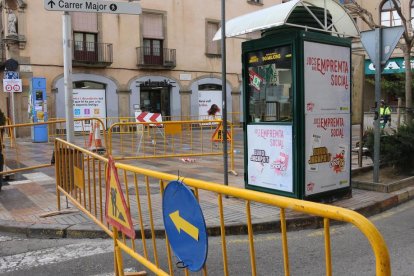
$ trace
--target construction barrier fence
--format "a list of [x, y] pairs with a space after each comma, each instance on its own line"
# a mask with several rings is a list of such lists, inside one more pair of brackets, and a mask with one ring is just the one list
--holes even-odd
[[[134, 122], [114, 123], [108, 130], [108, 151], [115, 159], [122, 160], [160, 158], [185, 157], [189, 158], [197, 156], [208, 156], [223, 155], [224, 136], [222, 124], [222, 120], [205, 120], [203, 121], [167, 121], [155, 124], [148, 122]], [[235, 174], [234, 163], [234, 133], [232, 124], [228, 124], [227, 145], [227, 153], [230, 160], [230, 171]]]
[[[57, 204], [60, 211], [60, 196], [65, 196], [110, 236], [115, 239], [115, 245], [156, 275], [174, 275], [176, 269], [170, 241], [165, 235], [165, 229], [162, 220], [162, 203], [165, 190], [171, 181], [177, 180], [177, 176], [146, 169], [118, 162], [114, 164], [119, 175], [119, 183], [125, 197], [126, 205], [131, 215], [136, 237], [131, 239], [110, 227], [105, 217], [106, 194], [108, 159], [102, 156], [57, 138], [55, 142], [56, 164], [56, 182]], [[226, 217], [236, 209], [245, 214], [242, 219], [247, 226], [248, 249], [238, 253], [238, 257], [245, 253], [250, 261], [250, 275], [276, 274], [276, 268], [264, 267], [257, 253], [258, 249], [255, 245], [255, 226], [252, 221], [254, 216], [263, 210], [264, 206], [272, 206], [275, 228], [280, 228], [275, 235], [280, 236], [280, 251], [276, 249], [273, 255], [266, 256], [266, 259], [275, 258], [275, 263], [282, 258], [284, 275], [290, 275], [291, 271], [288, 238], [288, 218], [294, 214], [305, 214], [319, 218], [323, 226], [325, 251], [323, 262], [326, 268], [326, 275], [332, 275], [332, 263], [330, 224], [338, 221], [354, 225], [365, 237], [371, 246], [375, 259], [376, 275], [391, 275], [390, 260], [388, 250], [380, 233], [370, 221], [356, 212], [342, 208], [226, 186], [215, 183], [188, 178], [181, 179], [193, 192], [203, 212], [209, 234], [218, 233], [221, 238], [221, 252], [215, 252], [210, 254], [221, 254], [222, 263], [207, 262], [202, 269], [203, 275], [208, 275], [208, 266], [213, 271], [221, 270], [223, 275], [230, 275], [235, 267], [240, 266], [238, 258], [233, 258], [228, 249], [226, 227], [230, 223]], [[219, 226], [208, 227], [219, 218]], [[187, 276], [191, 272], [186, 268], [182, 268]], [[116, 270], [122, 274], [119, 265]], [[119, 251], [115, 260], [119, 261]], [[164, 235], [165, 239], [156, 239]]]
[[[4, 133], [0, 137], [0, 143], [2, 146], [2, 153], [4, 157], [4, 170], [0, 171], [0, 175], [11, 175], [15, 173], [52, 166], [53, 164], [54, 141], [56, 137], [65, 137], [66, 131], [65, 120], [52, 120], [47, 122], [10, 125], [0, 126], [0, 133]], [[78, 118], [73, 121], [78, 127], [78, 131], [75, 131], [75, 137], [74, 144], [93, 151], [99, 151], [107, 147], [106, 134], [103, 121], [98, 118]], [[41, 142], [42, 146], [37, 147], [33, 137], [34, 127], [46, 126], [48, 141]]]
[[[190, 162], [194, 156], [223, 156], [223, 136], [219, 127], [223, 122], [220, 120], [188, 121], [168, 121], [157, 124], [142, 122], [130, 122], [116, 123], [108, 127], [108, 133], [105, 129], [104, 121], [98, 118], [76, 118], [75, 123], [75, 137], [74, 144], [89, 150], [104, 154], [108, 151], [114, 158], [128, 160], [156, 158], [165, 158], [182, 157]], [[1, 144], [4, 145], [3, 153], [5, 160], [5, 170], [0, 174], [9, 175], [18, 172], [51, 166], [53, 153], [53, 145], [55, 138], [66, 138], [65, 120], [51, 120], [48, 122], [11, 125], [1, 126], [0, 129], [6, 134], [1, 137]], [[236, 175], [234, 167], [234, 135], [233, 126], [228, 124], [227, 154], [230, 162], [230, 172]], [[42, 142], [42, 146], [38, 148], [33, 140], [33, 128], [46, 125], [47, 131], [47, 141]], [[16, 133], [18, 138], [14, 137], [12, 133]]]

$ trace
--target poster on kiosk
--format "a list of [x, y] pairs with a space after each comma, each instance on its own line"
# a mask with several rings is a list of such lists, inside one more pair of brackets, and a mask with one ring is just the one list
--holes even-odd
[[350, 84], [351, 69], [349, 48], [333, 45], [304, 41], [304, 48], [305, 128], [305, 196], [308, 196], [350, 186], [350, 163], [351, 155], [350, 148], [351, 130], [350, 126], [351, 120], [350, 112], [351, 107], [350, 96], [351, 91]]
[[293, 153], [292, 79], [292, 46], [280, 46], [251, 52], [247, 54], [247, 64], [248, 82], [246, 100], [246, 106], [248, 110], [247, 125], [247, 157], [247, 177], [246, 182], [248, 188], [260, 190], [265, 189], [290, 194], [294, 192], [293, 166], [294, 162]]

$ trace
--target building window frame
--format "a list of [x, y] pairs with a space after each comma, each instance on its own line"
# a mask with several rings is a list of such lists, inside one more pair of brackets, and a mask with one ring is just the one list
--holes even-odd
[[73, 33], [74, 47], [74, 59], [77, 60], [93, 61], [97, 61], [98, 57], [98, 53], [97, 44], [98, 37], [96, 33], [74, 31]]
[[220, 22], [219, 20], [215, 20], [207, 19], [205, 23], [205, 53], [207, 57], [221, 57], [221, 44], [220, 40], [214, 41], [212, 40], [215, 34], [220, 28]]
[[[166, 25], [166, 13], [159, 11], [148, 10], [143, 12], [143, 16], [141, 16], [141, 43], [143, 50], [143, 54], [144, 64], [151, 65], [163, 65], [164, 59], [164, 49], [167, 43], [167, 39], [166, 34], [167, 34]], [[155, 25], [158, 27], [154, 29]], [[150, 24], [147, 27], [146, 24]]]
[[[380, 17], [379, 15], [380, 21], [380, 25], [390, 27], [394, 26], [398, 26], [402, 25], [402, 21], [399, 15], [398, 14], [396, 9], [392, 0], [384, 0], [380, 6]], [[399, 7], [402, 4], [398, 1]]]

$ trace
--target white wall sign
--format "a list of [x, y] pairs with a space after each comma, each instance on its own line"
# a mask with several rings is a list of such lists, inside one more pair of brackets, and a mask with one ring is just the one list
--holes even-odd
[[4, 92], [12, 92], [10, 93], [18, 92], [22, 92], [22, 80], [20, 79], [3, 79], [3, 88]]
[[190, 75], [192, 74], [186, 73], [182, 74], [179, 75], [180, 79], [181, 80], [190, 81], [192, 76]]
[[[95, 117], [103, 119], [106, 118], [106, 98], [104, 89], [73, 89], [73, 106], [74, 118], [91, 118]], [[81, 122], [75, 122], [75, 131], [90, 131], [90, 124], [84, 124], [83, 127]], [[106, 126], [106, 121], [104, 120], [105, 128]]]
[[248, 179], [247, 184], [286, 192], [293, 192], [293, 171], [292, 130], [292, 126], [280, 125], [247, 125], [248, 149], [247, 156], [248, 160], [247, 175]]

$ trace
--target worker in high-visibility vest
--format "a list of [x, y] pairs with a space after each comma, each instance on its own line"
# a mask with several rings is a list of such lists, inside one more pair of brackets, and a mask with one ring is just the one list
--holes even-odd
[[380, 111], [380, 116], [382, 123], [381, 122], [381, 127], [384, 128], [388, 122], [388, 124], [389, 128], [391, 125], [391, 108], [387, 105], [386, 105], [384, 100], [381, 100]]

